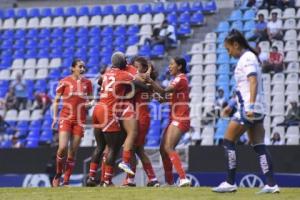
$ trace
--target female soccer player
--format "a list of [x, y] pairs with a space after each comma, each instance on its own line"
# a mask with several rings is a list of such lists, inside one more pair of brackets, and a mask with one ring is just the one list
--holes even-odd
[[189, 93], [188, 80], [185, 74], [187, 73], [186, 62], [184, 58], [175, 57], [170, 60], [169, 70], [171, 75], [174, 76], [174, 79], [167, 88], [164, 89], [153, 80], [147, 76], [147, 81], [151, 84], [154, 90], [158, 92], [163, 96], [166, 94], [170, 94], [171, 98], [171, 113], [170, 120], [169, 124], [166, 129], [163, 136], [160, 147], [160, 151], [163, 163], [165, 173], [165, 177], [167, 184], [173, 185], [174, 181], [172, 171], [172, 163], [180, 177], [180, 181], [179, 186], [182, 187], [186, 186], [190, 186], [190, 181], [186, 177], [186, 175], [181, 163], [178, 153], [174, 150], [181, 137], [184, 133], [188, 131], [190, 127], [189, 110]]
[[[225, 151], [225, 155], [227, 160], [227, 166], [228, 168], [226, 181], [221, 183], [219, 186], [212, 189], [215, 192], [232, 192], [237, 190], [237, 187], [235, 183], [236, 165], [236, 149], [235, 144], [241, 135], [246, 131], [248, 132], [248, 136], [254, 150], [257, 154], [263, 174], [266, 176], [266, 184], [260, 192], [263, 193], [275, 193], [279, 192], [279, 188], [276, 183], [273, 177], [273, 169], [270, 155], [264, 143], [265, 130], [264, 132], [263, 122], [265, 114], [265, 105], [263, 93], [260, 65], [257, 53], [250, 46], [243, 35], [237, 30], [233, 29], [225, 39], [225, 46], [230, 56], [239, 59], [235, 69], [234, 74], [237, 83], [236, 88], [238, 112], [236, 112], [230, 122], [227, 130], [225, 134], [223, 143]], [[223, 114], [228, 115], [234, 107], [232, 103], [230, 106], [225, 109]]]
[[[84, 125], [86, 121], [87, 108], [90, 107], [89, 97], [92, 97], [92, 82], [81, 75], [85, 72], [85, 65], [83, 61], [79, 59], [75, 59], [72, 64], [71, 70], [73, 74], [61, 80], [56, 90], [56, 95], [54, 100], [53, 109], [53, 119], [52, 128], [54, 128], [58, 120], [57, 118], [58, 110], [58, 104], [61, 97], [63, 101], [62, 105], [63, 105], [59, 118], [59, 146], [57, 151], [56, 166], [56, 174], [54, 178], [52, 183], [53, 187], [58, 187], [60, 184], [60, 178], [64, 170], [64, 176], [63, 185], [68, 185], [70, 177], [72, 173], [75, 163], [75, 159], [77, 151], [84, 133]], [[67, 154], [67, 159], [65, 164], [65, 158]], [[68, 145], [70, 141], [69, 150]]]

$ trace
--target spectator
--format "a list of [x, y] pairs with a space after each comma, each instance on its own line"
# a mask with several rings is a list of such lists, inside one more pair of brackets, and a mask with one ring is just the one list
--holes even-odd
[[247, 40], [251, 41], [254, 41], [258, 43], [258, 42], [268, 40], [267, 23], [265, 21], [264, 16], [263, 14], [259, 14], [258, 17], [258, 21], [256, 23], [256, 27], [254, 33], [254, 35]]
[[270, 71], [274, 71], [275, 73], [282, 72], [283, 70], [283, 65], [284, 67], [283, 60], [283, 56], [279, 51], [278, 53], [278, 48], [277, 46], [273, 46], [272, 49], [272, 51], [270, 52], [268, 60], [263, 62], [262, 67], [262, 72], [265, 73], [269, 73]]
[[155, 45], [160, 44], [164, 44], [164, 37], [161, 37], [160, 34], [160, 30], [162, 29], [158, 28], [154, 28], [151, 38], [146, 38], [145, 40], [145, 44], [149, 44], [152, 48]]
[[256, 4], [256, 0], [248, 0], [247, 4], [245, 5], [248, 7], [252, 7]]
[[42, 110], [42, 114], [46, 114], [45, 113], [50, 107], [52, 103], [52, 101], [50, 97], [45, 93], [36, 93], [34, 94], [35, 98], [35, 101], [33, 105], [33, 110], [36, 109], [40, 109]]
[[297, 105], [297, 100], [295, 99], [291, 99], [290, 102], [290, 107], [284, 120], [284, 121], [276, 125], [281, 126], [286, 126], [299, 125], [300, 119], [300, 106]]
[[258, 9], [268, 9], [270, 12], [271, 8], [272, 7], [276, 7], [277, 5], [277, 0], [263, 0], [261, 7]]
[[4, 104], [5, 102], [5, 109], [8, 110], [13, 109], [17, 109], [17, 99], [14, 93], [14, 89], [12, 88], [10, 88], [5, 97]]
[[276, 12], [272, 12], [271, 16], [271, 21], [268, 22], [267, 26], [267, 30], [268, 36], [270, 41], [275, 40], [282, 40], [283, 38], [283, 34], [282, 30], [283, 26], [282, 25], [282, 21], [278, 19], [278, 13]]
[[295, 7], [295, 1], [293, 0], [278, 0], [278, 4], [277, 2], [279, 8], [282, 10], [286, 9], [284, 8]]
[[274, 132], [272, 135], [270, 141], [271, 139], [271, 145], [283, 145], [284, 143], [282, 139], [281, 141], [281, 137], [279, 133], [278, 132]]
[[3, 116], [0, 115], [0, 140], [1, 142], [4, 138], [4, 136], [7, 132], [7, 128], [10, 127], [9, 123], [8, 123], [4, 120]]
[[12, 148], [19, 148], [24, 147], [24, 145], [20, 140], [18, 137], [14, 136], [12, 138]]
[[161, 27], [159, 34], [159, 36], [163, 39], [165, 48], [167, 49], [171, 47], [172, 45], [177, 43], [177, 40], [174, 26], [169, 24], [167, 20], [164, 20]]
[[19, 74], [17, 74], [15, 82], [14, 80], [11, 85], [14, 90], [16, 98], [17, 98], [17, 109], [26, 109], [27, 105], [27, 102], [28, 94], [26, 82], [23, 79], [22, 81], [22, 76], [19, 72]]

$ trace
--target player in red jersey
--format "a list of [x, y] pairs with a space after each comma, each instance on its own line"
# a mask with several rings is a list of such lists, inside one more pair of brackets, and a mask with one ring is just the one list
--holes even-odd
[[[131, 168], [135, 174], [136, 169], [136, 165], [135, 154], [140, 158], [145, 172], [146, 172], [148, 178], [148, 182], [147, 186], [151, 186], [158, 187], [159, 185], [151, 163], [149, 157], [145, 153], [144, 147], [146, 135], [148, 131], [150, 124], [150, 116], [148, 106], [148, 104], [151, 98], [151, 93], [147, 91], [137, 90], [134, 98], [134, 102], [137, 120], [137, 126], [138, 124], [137, 132], [137, 136], [134, 141], [132, 161], [131, 164]], [[150, 66], [153, 69], [154, 69], [152, 65], [149, 66], [148, 61], [143, 57], [137, 57], [132, 61], [133, 65], [137, 70], [138, 74], [145, 74]], [[135, 186], [134, 179], [134, 175], [127, 174], [123, 186]], [[151, 78], [154, 79], [156, 78], [154, 70], [151, 71]]]
[[187, 132], [190, 128], [189, 109], [189, 91], [188, 80], [185, 74], [187, 73], [186, 66], [186, 62], [184, 58], [175, 57], [170, 60], [169, 70], [171, 75], [174, 76], [174, 79], [167, 88], [163, 88], [148, 76], [147, 80], [152, 86], [154, 90], [158, 92], [163, 96], [170, 93], [171, 101], [171, 107], [170, 120], [169, 124], [165, 130], [161, 143], [160, 147], [160, 151], [163, 163], [165, 173], [165, 177], [167, 184], [173, 185], [174, 183], [172, 171], [172, 163], [180, 177], [180, 181], [179, 186], [182, 187], [186, 186], [190, 186], [190, 181], [186, 177], [186, 175], [181, 163], [178, 153], [174, 150], [181, 137], [183, 133]]
[[[61, 97], [63, 101], [62, 106], [59, 118], [59, 146], [57, 151], [56, 164], [56, 174], [54, 178], [52, 183], [53, 187], [58, 187], [60, 184], [60, 178], [64, 170], [64, 179], [63, 184], [68, 185], [70, 177], [72, 173], [75, 163], [75, 159], [77, 151], [84, 133], [84, 125], [86, 121], [87, 108], [90, 107], [89, 97], [92, 97], [92, 82], [81, 75], [85, 72], [85, 65], [83, 61], [79, 59], [75, 59], [72, 64], [71, 71], [72, 69], [72, 74], [64, 79], [60, 80], [59, 84], [56, 90], [56, 95], [54, 100], [53, 109], [53, 120], [52, 127], [53, 129], [58, 121], [57, 117], [58, 111], [58, 104]], [[68, 148], [68, 144], [70, 141], [69, 150]], [[65, 160], [66, 154], [67, 156], [66, 163]]]

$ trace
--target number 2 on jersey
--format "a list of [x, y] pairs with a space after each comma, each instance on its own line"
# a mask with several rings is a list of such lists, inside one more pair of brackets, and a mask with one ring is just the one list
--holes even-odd
[[115, 82], [115, 77], [113, 76], [104, 76], [103, 79], [103, 83], [101, 89], [102, 92], [112, 92], [113, 90], [113, 85]]

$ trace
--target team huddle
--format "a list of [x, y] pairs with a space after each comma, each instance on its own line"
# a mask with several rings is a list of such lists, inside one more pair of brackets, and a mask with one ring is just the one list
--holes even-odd
[[[189, 107], [189, 83], [187, 75], [187, 65], [185, 59], [178, 57], [170, 58], [169, 71], [173, 79], [165, 89], [156, 82], [156, 72], [150, 61], [143, 57], [134, 57], [128, 65], [125, 55], [120, 52], [115, 52], [111, 58], [112, 66], [105, 71], [97, 81], [101, 89], [97, 98], [92, 117], [95, 138], [97, 145], [92, 155], [87, 186], [94, 186], [98, 184], [96, 174], [101, 162], [101, 171], [100, 184], [105, 187], [113, 185], [112, 180], [116, 160], [122, 147], [122, 160], [118, 165], [127, 175], [123, 183], [124, 186], [135, 186], [136, 154], [140, 159], [148, 179], [147, 186], [152, 187], [160, 186], [149, 158], [145, 152], [144, 148], [146, 136], [150, 125], [150, 115], [148, 105], [152, 97], [159, 97], [160, 102], [169, 102], [171, 111], [169, 123], [164, 132], [161, 139], [160, 150], [165, 176], [165, 184], [174, 186], [173, 166], [180, 177], [179, 187], [191, 186], [191, 182], [187, 178], [179, 156], [175, 148], [181, 137], [190, 128]], [[264, 134], [263, 121], [265, 114], [259, 60], [256, 53], [250, 46], [242, 34], [236, 30], [232, 30], [225, 39], [224, 45], [230, 55], [239, 59], [234, 74], [237, 84], [236, 88], [237, 96], [237, 101], [229, 104], [222, 112], [222, 116], [229, 116], [235, 106], [237, 111], [231, 120], [224, 136], [225, 155], [227, 159], [227, 179], [217, 187], [213, 188], [213, 192], [232, 192], [238, 190], [235, 181], [236, 161], [235, 144], [241, 134], [247, 131], [250, 141], [258, 157], [262, 171], [266, 177], [266, 184], [261, 193], [276, 193], [280, 191], [273, 177], [273, 171], [271, 158], [264, 144]], [[76, 155], [83, 133], [88, 109], [94, 105], [92, 83], [87, 79], [83, 77], [85, 70], [84, 62], [78, 59], [72, 63], [72, 75], [61, 80], [57, 88], [53, 108], [53, 128], [58, 122], [59, 126], [59, 145], [56, 160], [56, 174], [52, 182], [53, 187], [69, 184], [70, 176], [74, 167]], [[60, 98], [63, 98], [62, 109], [58, 118], [58, 103]], [[62, 174], [64, 174], [63, 181], [61, 184]]]

